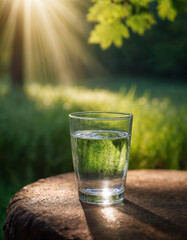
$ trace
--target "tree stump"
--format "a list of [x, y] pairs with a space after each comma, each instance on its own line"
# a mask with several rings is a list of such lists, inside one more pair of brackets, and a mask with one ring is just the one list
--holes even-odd
[[107, 239], [116, 240], [120, 239], [125, 240], [157, 239], [164, 240], [187, 239], [187, 172], [181, 171], [149, 170], [134, 170], [128, 172], [128, 175], [124, 202], [119, 204], [103, 207], [95, 205], [83, 204], [78, 200], [78, 195], [73, 173], [65, 174], [45, 179], [42, 179], [30, 185], [26, 186], [13, 196], [8, 207], [6, 220], [3, 228], [4, 230], [5, 240], [45, 240], [84, 239], [89, 240], [94, 239], [103, 240]]

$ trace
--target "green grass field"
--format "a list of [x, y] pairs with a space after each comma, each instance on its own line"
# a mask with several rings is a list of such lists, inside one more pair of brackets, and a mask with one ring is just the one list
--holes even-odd
[[[187, 169], [187, 164], [185, 160], [187, 155], [187, 131], [186, 124], [187, 120], [186, 99], [187, 86], [181, 83], [172, 83], [147, 79], [121, 78], [115, 79], [93, 79], [80, 83], [79, 86], [66, 86], [58, 85], [56, 86], [35, 84], [33, 83], [25, 86], [24, 95], [14, 91], [11, 91], [7, 84], [2, 83], [0, 87], [0, 166], [0, 226], [1, 229], [5, 218], [5, 213], [8, 202], [12, 195], [23, 186], [40, 178], [67, 172], [72, 171], [72, 166], [70, 142], [68, 115], [70, 112], [81, 111], [110, 111], [129, 112], [134, 115], [132, 138], [132, 143], [129, 168], [131, 169], [152, 168], [156, 169], [160, 168], [169, 169]], [[0, 238], [2, 238], [2, 231], [0, 232]]]
[[149, 96], [150, 99], [156, 98], [161, 99], [167, 98], [168, 99], [173, 103], [171, 104], [180, 105], [187, 105], [187, 84], [183, 83], [185, 82], [180, 80], [179, 81], [172, 79], [171, 80], [162, 78], [144, 77], [134, 77], [130, 76], [128, 77], [124, 77], [120, 76], [122, 77], [111, 78], [113, 77], [103, 78], [97, 78], [89, 79], [86, 81], [82, 82], [82, 85], [86, 85], [88, 88], [92, 88], [105, 89], [112, 91], [117, 92], [124, 90], [128, 91], [133, 88], [136, 90], [135, 97], [140, 97], [143, 95]]

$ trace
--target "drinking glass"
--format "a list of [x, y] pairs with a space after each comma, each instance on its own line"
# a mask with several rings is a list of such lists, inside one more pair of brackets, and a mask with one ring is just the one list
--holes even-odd
[[128, 113], [108, 112], [77, 112], [69, 114], [71, 140], [73, 163], [78, 185], [79, 199], [83, 202], [94, 204], [108, 205], [111, 204], [123, 202], [128, 167], [130, 147], [133, 115]]

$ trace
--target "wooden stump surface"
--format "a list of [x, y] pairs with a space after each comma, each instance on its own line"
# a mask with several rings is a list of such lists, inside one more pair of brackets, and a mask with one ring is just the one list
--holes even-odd
[[187, 239], [187, 172], [181, 171], [149, 170], [133, 170], [128, 172], [127, 182], [126, 186], [125, 199], [123, 203], [105, 207], [80, 203], [75, 182], [75, 178], [73, 173], [59, 175], [51, 178], [42, 179], [21, 189], [19, 192], [14, 195], [9, 204], [7, 211], [7, 215], [4, 227], [5, 240], [45, 240], [84, 239], [89, 240], [94, 239], [103, 240], [107, 239], [116, 240], [128, 240], [155, 239], [164, 240]]

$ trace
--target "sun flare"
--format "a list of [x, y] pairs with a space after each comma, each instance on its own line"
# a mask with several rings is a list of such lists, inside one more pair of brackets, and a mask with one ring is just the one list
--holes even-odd
[[35, 80], [36, 77], [41, 80], [48, 77], [55, 78], [60, 81], [70, 81], [74, 76], [75, 69], [81, 69], [81, 66], [86, 66], [88, 70], [92, 70], [93, 65], [97, 65], [97, 62], [90, 55], [90, 54], [86, 48], [86, 33], [88, 28], [84, 14], [84, 10], [87, 7], [88, 1], [76, 0], [3, 0], [0, 4], [0, 14], [4, 12], [8, 8], [10, 9], [6, 24], [3, 44], [4, 48], [9, 48], [11, 47], [15, 31], [16, 19], [22, 14], [24, 41], [24, 54], [25, 64], [24, 68], [27, 79]]

